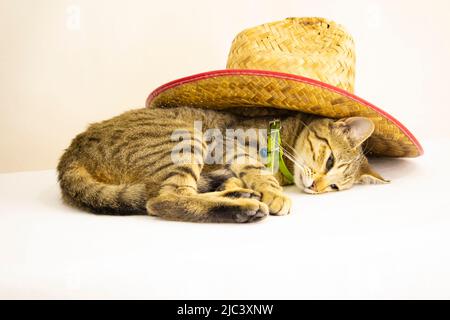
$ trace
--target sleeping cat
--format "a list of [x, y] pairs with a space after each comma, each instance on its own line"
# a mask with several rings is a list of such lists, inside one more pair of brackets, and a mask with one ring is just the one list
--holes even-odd
[[[269, 215], [285, 215], [289, 213], [291, 201], [282, 191], [282, 186], [289, 183], [280, 172], [270, 174], [260, 157], [260, 153], [251, 152], [249, 138], [233, 145], [233, 156], [221, 154], [216, 162], [207, 161], [208, 147], [214, 142], [205, 138], [202, 131], [213, 129], [224, 134], [229, 129], [266, 129], [273, 117], [270, 113], [251, 116], [244, 116], [231, 112], [209, 110], [186, 107], [172, 108], [148, 108], [133, 110], [108, 120], [91, 125], [86, 131], [76, 136], [61, 158], [58, 167], [58, 176], [63, 198], [66, 202], [98, 214], [147, 214], [171, 220], [202, 222], [250, 222], [259, 220]], [[281, 121], [281, 144], [287, 167], [293, 174], [294, 183], [305, 192], [314, 194], [348, 189], [355, 183], [382, 183], [387, 181], [370, 168], [363, 149], [364, 143], [374, 130], [373, 122], [366, 118], [356, 117], [337, 120], [296, 113], [278, 111], [277, 116]], [[187, 146], [191, 161], [174, 161], [174, 146]], [[260, 135], [256, 138], [258, 147], [267, 138]], [[174, 132], [181, 132], [185, 134], [184, 138], [174, 137]], [[202, 123], [201, 130], [194, 125], [194, 121]]]

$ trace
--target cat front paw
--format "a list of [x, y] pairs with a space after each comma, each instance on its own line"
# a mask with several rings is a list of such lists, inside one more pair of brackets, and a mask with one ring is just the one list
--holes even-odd
[[220, 193], [221, 196], [232, 198], [246, 198], [260, 200], [261, 198], [261, 194], [255, 190], [243, 188], [235, 188], [231, 189], [228, 189], [221, 192]]
[[267, 190], [262, 192], [261, 191], [262, 196], [260, 201], [264, 203], [269, 207], [269, 211], [271, 215], [275, 215], [280, 216], [286, 215], [290, 213], [290, 209], [292, 204], [291, 199], [280, 192], [275, 190]]
[[233, 218], [235, 222], [240, 223], [255, 222], [263, 219], [269, 215], [269, 209], [266, 204], [253, 199], [239, 199], [240, 205], [239, 210], [235, 210], [234, 215], [233, 213]]

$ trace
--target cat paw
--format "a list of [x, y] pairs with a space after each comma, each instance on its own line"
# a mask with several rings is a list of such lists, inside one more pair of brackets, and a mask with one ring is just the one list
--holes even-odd
[[267, 205], [263, 203], [252, 199], [248, 199], [246, 204], [241, 206], [239, 211], [235, 212], [233, 217], [235, 222], [240, 223], [255, 222], [267, 217], [269, 213], [269, 209]]
[[262, 192], [261, 201], [267, 205], [269, 209], [270, 214], [280, 216], [286, 215], [290, 213], [290, 209], [292, 204], [291, 199], [280, 192], [270, 190]]
[[232, 198], [243, 198], [260, 200], [261, 198], [261, 194], [255, 190], [242, 188], [234, 188], [222, 191], [221, 197], [222, 196]]

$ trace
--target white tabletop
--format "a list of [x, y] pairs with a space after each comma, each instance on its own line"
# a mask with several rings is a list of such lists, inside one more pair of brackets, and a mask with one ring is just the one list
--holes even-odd
[[101, 216], [86, 213], [62, 204], [54, 170], [0, 175], [0, 298], [222, 298], [226, 299], [367, 298], [450, 298], [450, 174], [450, 148], [448, 142], [431, 141], [424, 144], [426, 155], [417, 159], [376, 160], [375, 167], [393, 183], [386, 185], [357, 186], [348, 191], [315, 196], [299, 193], [294, 187], [286, 188], [293, 201], [292, 215], [284, 217], [271, 217], [256, 224], [201, 224], [169, 222], [146, 216], [123, 217]]

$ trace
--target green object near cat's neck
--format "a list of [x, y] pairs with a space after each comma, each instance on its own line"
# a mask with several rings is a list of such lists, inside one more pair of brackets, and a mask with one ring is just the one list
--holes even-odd
[[278, 169], [289, 183], [293, 183], [293, 176], [287, 167], [284, 161], [283, 157], [283, 153], [281, 137], [280, 131], [281, 127], [281, 120], [277, 119], [269, 122], [269, 128], [267, 146], [267, 151], [268, 161], [267, 166], [274, 174]]

